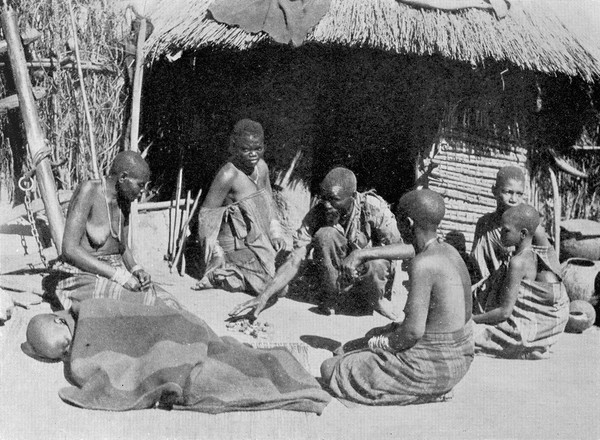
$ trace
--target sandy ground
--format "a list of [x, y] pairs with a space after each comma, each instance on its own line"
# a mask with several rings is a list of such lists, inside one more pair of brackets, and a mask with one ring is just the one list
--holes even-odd
[[[540, 361], [519, 361], [477, 357], [466, 377], [454, 390], [454, 398], [447, 402], [405, 407], [348, 407], [333, 399], [321, 416], [284, 411], [244, 412], [213, 415], [183, 411], [168, 411], [153, 409], [120, 413], [86, 410], [67, 405], [58, 398], [57, 390], [68, 385], [60, 363], [40, 363], [23, 354], [20, 349], [28, 319], [35, 314], [49, 311], [49, 306], [44, 303], [27, 309], [17, 308], [11, 320], [0, 326], [0, 412], [2, 416], [0, 439], [324, 439], [444, 438], [449, 439], [600, 439], [600, 418], [597, 411], [600, 398], [600, 328], [593, 327], [582, 334], [564, 334], [556, 346], [551, 359]], [[361, 336], [371, 327], [386, 324], [380, 316], [320, 316], [311, 311], [313, 305], [284, 298], [260, 316], [275, 327], [270, 341], [305, 342], [309, 344], [310, 373], [318, 377], [320, 363], [332, 354], [317, 342], [341, 342]], [[224, 320], [229, 309], [250, 296], [214, 290], [201, 292], [192, 290], [193, 278], [169, 274], [163, 261], [156, 261], [153, 267], [155, 278], [180, 298], [184, 305], [207, 321], [217, 333], [238, 336], [240, 340], [250, 342], [252, 337], [227, 331]], [[24, 256], [13, 236], [0, 235], [0, 265], [2, 274], [25, 268], [28, 263], [40, 267], [36, 255]], [[11, 275], [26, 288], [39, 286], [41, 274]]]

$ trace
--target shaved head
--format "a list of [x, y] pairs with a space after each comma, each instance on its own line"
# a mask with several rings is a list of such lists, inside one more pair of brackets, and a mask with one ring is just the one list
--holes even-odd
[[132, 151], [124, 151], [117, 154], [110, 169], [110, 175], [119, 177], [124, 173], [131, 177], [147, 180], [150, 178], [150, 170], [148, 165], [141, 155], [139, 153]]
[[529, 205], [521, 204], [505, 211], [502, 217], [503, 222], [513, 224], [517, 230], [526, 229], [530, 235], [534, 234], [540, 222], [540, 216], [537, 210]]
[[399, 201], [398, 208], [399, 213], [408, 216], [414, 221], [416, 225], [426, 230], [435, 231], [445, 214], [445, 206], [443, 198], [440, 194], [428, 189], [423, 189], [419, 190], [413, 190], [401, 197]]
[[321, 183], [321, 187], [322, 191], [334, 189], [336, 187], [340, 187], [341, 193], [347, 196], [351, 195], [356, 192], [357, 184], [355, 174], [349, 169], [341, 167], [336, 167], [329, 171]]
[[509, 181], [514, 180], [520, 182], [524, 184], [525, 182], [525, 177], [523, 172], [521, 168], [514, 166], [508, 166], [500, 169], [497, 174], [496, 179], [496, 186], [500, 187]]
[[49, 342], [47, 335], [56, 315], [50, 314], [40, 314], [33, 317], [29, 322], [26, 333], [26, 338], [29, 345], [35, 354], [41, 357], [49, 359], [54, 359], [53, 347]]

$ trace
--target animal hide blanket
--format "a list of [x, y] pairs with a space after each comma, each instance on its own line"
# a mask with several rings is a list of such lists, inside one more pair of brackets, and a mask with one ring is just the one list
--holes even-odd
[[83, 301], [80, 309], [71, 352], [70, 367], [70, 378], [76, 386], [61, 389], [58, 394], [64, 401], [83, 408], [118, 411], [151, 408], [155, 406], [212, 413], [245, 410], [281, 409], [321, 413], [331, 397], [319, 387], [317, 382], [285, 348], [255, 349], [240, 343], [231, 337], [218, 337], [205, 322], [188, 312], [103, 299]]
[[209, 5], [208, 9], [216, 21], [233, 26], [237, 25], [244, 30], [251, 33], [266, 32], [278, 43], [287, 44], [291, 42], [294, 46], [299, 46], [304, 40], [309, 32], [329, 10], [330, 0], [216, 0]]

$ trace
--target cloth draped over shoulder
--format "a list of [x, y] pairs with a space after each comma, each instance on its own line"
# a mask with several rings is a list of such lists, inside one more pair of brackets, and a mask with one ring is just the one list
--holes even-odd
[[[158, 305], [164, 305], [179, 310], [183, 308], [173, 295], [154, 283], [148, 289], [141, 291], [132, 291], [109, 279], [102, 276], [86, 272], [60, 259], [53, 264], [51, 273], [44, 280], [45, 289], [50, 295], [54, 295], [64, 310], [68, 310], [75, 304], [91, 298], [107, 298], [151, 306]], [[115, 268], [126, 268], [121, 255], [116, 253], [111, 255], [99, 256], [97, 258]]]
[[412, 347], [394, 354], [384, 350], [374, 350], [367, 349], [348, 353], [339, 358], [334, 367], [332, 376], [327, 384], [335, 396], [359, 403], [374, 405], [406, 405], [438, 401], [456, 385], [465, 375], [469, 369], [474, 356], [473, 335], [473, 324], [470, 320], [462, 329], [451, 333], [427, 333]]
[[[205, 269], [203, 278], [198, 285], [202, 287], [215, 287], [214, 279], [233, 280], [229, 290], [245, 290], [250, 287], [257, 292], [261, 291], [266, 283], [272, 279], [275, 273], [275, 261], [276, 253], [271, 242], [271, 238], [273, 225], [279, 225], [273, 199], [268, 191], [262, 189], [235, 203], [217, 208], [202, 208], [199, 213], [198, 238], [202, 249]], [[238, 282], [242, 285], [233, 285]]]
[[479, 219], [476, 227], [472, 250], [471, 254], [477, 264], [482, 279], [487, 278], [502, 265], [502, 263], [508, 261], [514, 249], [513, 247], [506, 248], [502, 243], [500, 233], [501, 228], [494, 219], [497, 214], [495, 212], [486, 214]]
[[[338, 224], [334, 227], [346, 237], [350, 251], [355, 249], [386, 245], [396, 243], [402, 243], [402, 239], [398, 229], [395, 217], [391, 211], [387, 202], [373, 191], [367, 191], [356, 195], [350, 217], [345, 228]], [[294, 248], [310, 244], [316, 231], [326, 224], [324, 211], [321, 204], [316, 204], [305, 217], [300, 228], [294, 233]]]
[[[475, 335], [476, 351], [479, 353], [508, 358], [537, 359], [548, 357], [550, 353], [550, 347], [555, 344], [566, 325], [569, 315], [569, 300], [563, 282], [551, 283], [538, 281], [522, 280], [512, 314], [507, 320], [495, 325], [477, 324]], [[502, 290], [508, 270], [508, 263], [503, 263], [498, 270], [489, 277], [473, 287], [473, 298], [474, 314], [482, 313], [498, 307]], [[538, 259], [538, 269], [552, 271], [560, 280], [560, 275], [547, 256], [547, 248], [533, 246], [532, 250]]]
[[75, 385], [61, 389], [58, 394], [64, 401], [83, 408], [118, 411], [151, 408], [157, 405], [168, 408], [214, 413], [242, 410], [281, 409], [321, 413], [331, 398], [322, 388], [286, 348], [254, 349], [240, 343], [233, 338], [217, 336], [203, 320], [185, 311], [180, 312], [164, 307], [152, 307], [109, 300], [90, 300], [81, 304], [70, 360], [70, 381]]

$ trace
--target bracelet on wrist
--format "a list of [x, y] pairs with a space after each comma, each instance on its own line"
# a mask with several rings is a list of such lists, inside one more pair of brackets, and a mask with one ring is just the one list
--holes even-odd
[[377, 349], [377, 348], [385, 350], [390, 352], [394, 352], [393, 351], [389, 344], [389, 338], [383, 335], [379, 335], [381, 336], [375, 336], [370, 339], [369, 338], [368, 344], [370, 349]]
[[138, 271], [140, 270], [144, 270], [142, 266], [138, 264], [135, 264], [130, 270], [131, 273], [133, 274]]
[[111, 280], [122, 286], [124, 286], [129, 280], [131, 276], [131, 274], [125, 269], [121, 267], [117, 267], [115, 272], [111, 278]]

